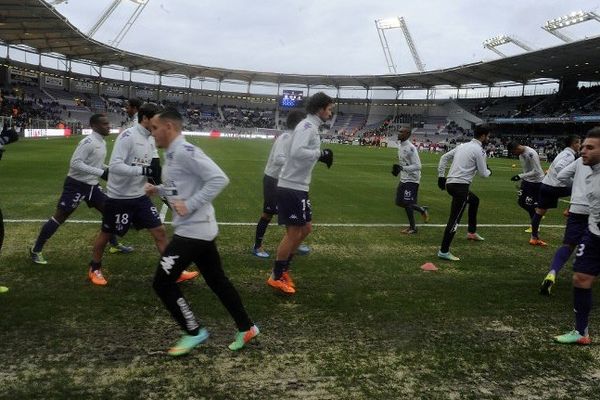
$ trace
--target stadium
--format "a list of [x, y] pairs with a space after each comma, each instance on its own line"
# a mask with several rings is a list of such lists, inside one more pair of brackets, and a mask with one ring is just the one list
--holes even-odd
[[[0, 150], [0, 204], [6, 228], [0, 261], [0, 284], [10, 288], [0, 296], [0, 399], [57, 398], [320, 399], [495, 399], [516, 398], [549, 399], [598, 398], [597, 346], [560, 346], [552, 338], [573, 326], [572, 260], [560, 271], [551, 296], [540, 296], [539, 289], [555, 251], [562, 245], [568, 197], [544, 217], [539, 230], [548, 247], [528, 245], [530, 219], [517, 203], [519, 186], [510, 178], [522, 172], [517, 158], [508, 152], [508, 142], [519, 142], [536, 150], [546, 171], [571, 135], [583, 137], [600, 122], [600, 37], [570, 38], [562, 29], [575, 23], [600, 21], [595, 12], [577, 12], [547, 22], [543, 28], [563, 43], [537, 50], [510, 36], [496, 36], [483, 44], [500, 57], [443, 69], [425, 70], [404, 18], [375, 21], [389, 73], [377, 75], [298, 74], [213, 67], [153, 57], [123, 50], [118, 45], [149, 0], [130, 0], [136, 12], [110, 45], [93, 38], [96, 30], [110, 17], [110, 6], [93, 29], [85, 34], [60, 12], [63, 1], [5, 0], [0, 2], [0, 120], [19, 134], [19, 140]], [[212, 336], [185, 357], [171, 358], [166, 354], [179, 329], [154, 293], [152, 279], [160, 257], [147, 232], [132, 230], [122, 239], [134, 248], [133, 254], [106, 254], [102, 263], [111, 280], [105, 288], [92, 285], [85, 276], [102, 216], [94, 209], [81, 206], [43, 249], [48, 265], [33, 264], [28, 251], [56, 204], [73, 151], [92, 132], [89, 122], [94, 114], [106, 115], [111, 128], [107, 141], [107, 160], [119, 134], [132, 122], [125, 109], [132, 98], [179, 111], [186, 140], [202, 149], [228, 176], [230, 183], [214, 201], [219, 230], [218, 243], [222, 265], [262, 334], [237, 353], [227, 349], [236, 327], [202, 278], [179, 284], [193, 309]], [[272, 221], [263, 242], [271, 257], [263, 260], [251, 252], [263, 200], [261, 182], [273, 139], [284, 133], [289, 114], [303, 110], [313, 95], [322, 91], [334, 100], [333, 116], [321, 129], [321, 146], [336, 154], [331, 169], [317, 162], [312, 177], [313, 230], [307, 240], [311, 253], [294, 257], [293, 272], [299, 288], [294, 296], [285, 296], [266, 285], [284, 229]], [[480, 200], [478, 231], [485, 241], [467, 240], [466, 215], [451, 248], [462, 259], [455, 263], [436, 257], [449, 213], [451, 197], [437, 187], [440, 156], [470, 141], [481, 124], [493, 131], [485, 150], [490, 178], [474, 178], [472, 186]], [[418, 234], [402, 235], [407, 217], [393, 202], [399, 178], [390, 175], [390, 167], [398, 162], [399, 130], [407, 129], [422, 163], [419, 203], [428, 207], [430, 220], [417, 222]], [[389, 51], [390, 29], [400, 29], [418, 71], [399, 74]], [[506, 56], [498, 48], [512, 43], [525, 51]], [[168, 211], [165, 223], [168, 236], [173, 236], [172, 211]], [[590, 337], [595, 337], [596, 309], [591, 309]], [[434, 262], [437, 271], [424, 271], [419, 267]]]

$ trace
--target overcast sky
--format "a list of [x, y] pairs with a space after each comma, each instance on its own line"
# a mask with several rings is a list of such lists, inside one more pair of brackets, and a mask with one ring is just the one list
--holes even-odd
[[[386, 74], [388, 70], [374, 23], [375, 19], [397, 16], [404, 17], [426, 70], [445, 68], [478, 61], [494, 59], [496, 55], [482, 46], [484, 40], [500, 34], [511, 34], [536, 49], [558, 45], [561, 41], [540, 28], [546, 20], [580, 10], [597, 12], [600, 1], [566, 0], [366, 0], [293, 0], [150, 0], [140, 17], [119, 46], [125, 50], [166, 59], [207, 66], [275, 72], [306, 74]], [[77, 27], [86, 34], [113, 0], [70, 0], [55, 7]], [[136, 7], [132, 1], [124, 0], [93, 38], [107, 43], [116, 36]], [[387, 31], [388, 41], [400, 74], [417, 70], [400, 29]], [[590, 21], [561, 31], [576, 39], [600, 35], [600, 22]], [[512, 45], [503, 45], [499, 50], [514, 55], [522, 51]]]

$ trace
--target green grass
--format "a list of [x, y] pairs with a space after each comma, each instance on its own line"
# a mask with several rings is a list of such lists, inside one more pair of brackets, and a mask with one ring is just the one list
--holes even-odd
[[[551, 244], [547, 249], [529, 247], [524, 227], [480, 227], [485, 243], [466, 242], [464, 228], [459, 229], [451, 250], [463, 259], [456, 264], [435, 259], [444, 228], [423, 226], [417, 236], [401, 236], [398, 227], [318, 226], [323, 223], [360, 224], [405, 224], [405, 213], [393, 204], [397, 181], [389, 172], [397, 154], [394, 149], [333, 146], [336, 161], [330, 171], [321, 164], [315, 167], [311, 189], [315, 229], [308, 241], [314, 251], [308, 256], [294, 259], [294, 275], [300, 291], [292, 298], [276, 295], [264, 284], [272, 264], [249, 255], [255, 227], [246, 225], [222, 225], [218, 242], [224, 266], [262, 332], [257, 342], [238, 354], [226, 348], [236, 330], [230, 318], [202, 280], [182, 285], [195, 313], [211, 332], [211, 339], [187, 357], [172, 360], [165, 351], [179, 336], [178, 330], [150, 287], [158, 256], [146, 231], [129, 233], [125, 240], [137, 248], [132, 255], [107, 255], [103, 263], [110, 286], [93, 288], [86, 280], [87, 264], [98, 225], [66, 223], [48, 243], [43, 253], [51, 263], [46, 266], [31, 265], [25, 249], [34, 239], [42, 223], [14, 222], [5, 224], [7, 236], [0, 263], [0, 283], [10, 287], [10, 293], [0, 296], [0, 398], [187, 399], [268, 399], [273, 398], [346, 399], [447, 398], [482, 399], [526, 398], [553, 399], [594, 398], [598, 392], [598, 349], [555, 345], [550, 338], [572, 327], [570, 264], [561, 273], [552, 298], [543, 298], [536, 293], [553, 253], [563, 237], [561, 228], [542, 227], [542, 237]], [[53, 212], [77, 139], [21, 141], [8, 147], [0, 166], [0, 202], [6, 220], [47, 219]], [[215, 203], [219, 222], [255, 222], [261, 213], [261, 177], [270, 146], [267, 141], [195, 140], [225, 171], [232, 181]], [[494, 159], [488, 161], [494, 173], [490, 179], [475, 178], [473, 189], [481, 199], [480, 224], [527, 224], [526, 213], [517, 207], [515, 184], [508, 179], [515, 173], [512, 160]], [[424, 169], [418, 203], [430, 206], [431, 224], [445, 224], [451, 198], [436, 187], [437, 155], [421, 154]], [[266, 249], [273, 252], [283, 231], [272, 224], [267, 233]], [[73, 216], [74, 220], [99, 220], [99, 214], [82, 206]], [[547, 226], [564, 224], [560, 210], [553, 210], [544, 221]], [[430, 260], [441, 269], [434, 273], [422, 273], [418, 267]], [[593, 325], [599, 319], [595, 310], [591, 316]]]

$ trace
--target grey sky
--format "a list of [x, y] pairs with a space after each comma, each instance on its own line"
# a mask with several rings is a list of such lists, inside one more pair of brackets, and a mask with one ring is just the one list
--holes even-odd
[[[427, 70], [451, 67], [477, 61], [498, 58], [495, 54], [481, 47], [484, 40], [500, 34], [512, 34], [536, 48], [558, 45], [560, 41], [540, 28], [546, 20], [579, 10], [597, 11], [598, 1], [568, 0], [487, 0], [372, 0], [368, 1], [346, 0], [329, 1], [315, 0], [290, 1], [274, 0], [151, 0], [120, 46], [125, 50], [172, 60], [215, 67], [304, 74], [383, 74], [388, 72], [374, 23], [375, 19], [396, 16], [404, 16]], [[57, 9], [82, 31], [87, 32], [112, 0], [69, 0], [68, 4], [57, 5]], [[106, 24], [94, 35], [97, 40], [107, 42], [114, 38], [135, 8], [133, 3], [124, 1]], [[399, 73], [416, 71], [400, 30], [388, 31], [388, 38]], [[575, 38], [600, 35], [600, 22], [589, 21], [563, 31]], [[511, 45], [503, 45], [502, 49], [510, 55], [521, 51]]]

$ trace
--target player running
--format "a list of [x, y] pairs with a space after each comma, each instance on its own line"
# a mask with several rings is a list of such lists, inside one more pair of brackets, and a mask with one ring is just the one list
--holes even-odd
[[417, 199], [419, 186], [421, 175], [421, 164], [417, 149], [409, 140], [411, 133], [410, 129], [406, 128], [401, 128], [398, 135], [398, 139], [401, 143], [398, 147], [398, 154], [399, 164], [393, 164], [391, 173], [395, 176], [400, 175], [400, 181], [396, 191], [395, 204], [400, 207], [404, 208], [408, 218], [409, 226], [400, 232], [406, 234], [414, 234], [418, 232], [415, 224], [414, 211], [418, 211], [423, 218], [424, 222], [428, 222], [429, 216], [427, 207], [417, 205]]
[[600, 272], [600, 128], [594, 128], [588, 132], [583, 144], [581, 153], [582, 163], [592, 169], [592, 173], [585, 177], [585, 182], [587, 191], [586, 196], [589, 203], [589, 211], [588, 228], [576, 250], [576, 258], [573, 265], [573, 287], [575, 319], [575, 329], [570, 332], [554, 337], [558, 343], [570, 343], [588, 345], [591, 341], [588, 330], [589, 315], [592, 307], [592, 286]]
[[267, 281], [268, 285], [286, 294], [294, 294], [296, 289], [290, 273], [290, 263], [295, 251], [312, 230], [312, 211], [309, 196], [309, 187], [312, 175], [312, 171], [317, 161], [324, 162], [329, 169], [333, 162], [333, 152], [329, 149], [320, 150], [320, 138], [319, 129], [322, 124], [331, 118], [334, 105], [333, 99], [321, 91], [310, 97], [307, 104], [307, 110], [308, 116], [298, 124], [294, 131], [288, 155], [279, 177], [277, 194], [278, 214], [278, 224], [286, 226], [286, 232], [278, 247], [276, 258], [272, 272]]
[[586, 195], [587, 191], [585, 178], [592, 173], [592, 169], [583, 163], [583, 158], [579, 158], [573, 162], [559, 172], [557, 176], [558, 180], [562, 182], [572, 183], [572, 189], [568, 213], [568, 217], [563, 240], [563, 245], [556, 252], [552, 260], [549, 271], [546, 276], [540, 288], [540, 294], [545, 295], [550, 295], [551, 289], [555, 282], [557, 274], [568, 260], [575, 248], [581, 241], [586, 230], [587, 230], [589, 211], [589, 203]]
[[581, 144], [581, 139], [577, 136], [569, 136], [566, 141], [567, 146], [557, 155], [550, 166], [546, 175], [542, 181], [538, 204], [531, 220], [531, 226], [532, 230], [529, 245], [546, 247], [547, 243], [539, 238], [539, 226], [542, 218], [546, 213], [548, 209], [556, 208], [558, 204], [558, 199], [562, 197], [568, 197], [571, 193], [571, 188], [569, 184], [561, 181], [557, 178], [559, 172], [574, 161]]
[[240, 350], [251, 340], [259, 334], [259, 330], [248, 317], [238, 293], [224, 273], [215, 240], [218, 233], [218, 227], [212, 202], [229, 182], [224, 172], [199, 148], [187, 142], [181, 133], [183, 121], [181, 114], [172, 108], [156, 113], [151, 122], [151, 128], [158, 147], [166, 149], [166, 161], [164, 175], [165, 184], [157, 186], [146, 184], [145, 190], [148, 195], [160, 194], [167, 197], [174, 211], [173, 221], [174, 235], [162, 255], [157, 268], [153, 285], [155, 291], [178, 324], [185, 333], [181, 338], [167, 353], [173, 356], [179, 356], [188, 353], [194, 348], [208, 339], [209, 333], [198, 321], [191, 310], [190, 306], [177, 285], [177, 278], [192, 261], [199, 268], [206, 283], [217, 296], [233, 318], [238, 329], [235, 339], [228, 347], [233, 351]]
[[[90, 117], [89, 123], [92, 130], [91, 134], [80, 141], [71, 158], [69, 170], [63, 186], [63, 191], [58, 201], [54, 215], [43, 225], [34, 244], [28, 251], [32, 262], [43, 265], [49, 263], [43, 255], [42, 251], [45, 244], [80, 205], [84, 200], [88, 206], [96, 209], [102, 213], [107, 198], [99, 184], [99, 179], [108, 179], [109, 170], [104, 163], [106, 156], [106, 143], [104, 138], [108, 136], [110, 131], [110, 125], [107, 117], [102, 114], [95, 114]], [[112, 235], [110, 239], [109, 253], [129, 253], [133, 251], [132, 247], [119, 243], [116, 236]]]
[[[264, 235], [271, 220], [274, 214], [277, 214], [277, 186], [279, 175], [287, 157], [292, 139], [293, 131], [300, 121], [307, 117], [303, 111], [294, 110], [288, 114], [286, 122], [287, 130], [277, 137], [274, 142], [264, 171], [263, 184], [263, 195], [264, 199], [263, 208], [263, 213], [256, 226], [255, 243], [252, 251], [254, 255], [260, 258], [268, 258], [269, 254], [262, 247]], [[304, 247], [298, 249], [300, 254], [304, 254], [308, 253], [309, 249], [307, 245], [300, 245]]]

